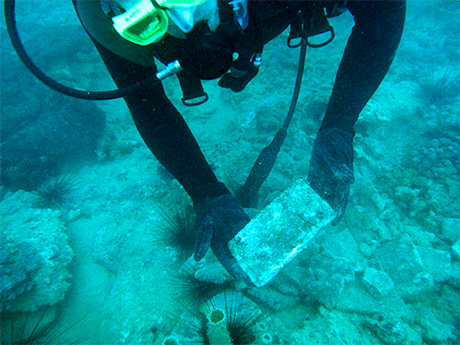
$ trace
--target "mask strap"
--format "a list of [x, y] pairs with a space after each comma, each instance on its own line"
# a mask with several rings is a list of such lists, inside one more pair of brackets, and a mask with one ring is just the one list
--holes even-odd
[[122, 0], [118, 1], [108, 0], [100, 0], [99, 3], [100, 1], [101, 8], [106, 15], [110, 18], [123, 14], [126, 10], [128, 8], [133, 7], [136, 2], [137, 1], [129, 0]]

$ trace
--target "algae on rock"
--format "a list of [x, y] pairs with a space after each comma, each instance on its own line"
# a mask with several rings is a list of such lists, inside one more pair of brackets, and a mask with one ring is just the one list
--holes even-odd
[[1, 305], [1, 311], [38, 311], [39, 307], [52, 305], [64, 299], [65, 293], [70, 285], [69, 280], [71, 276], [67, 268], [71, 261], [74, 254], [68, 243], [68, 238], [64, 231], [65, 227], [60, 219], [60, 212], [49, 209], [37, 209], [29, 207], [38, 199], [35, 194], [19, 191], [2, 201], [0, 205], [2, 212], [2, 231], [0, 245], [0, 287], [2, 296]]

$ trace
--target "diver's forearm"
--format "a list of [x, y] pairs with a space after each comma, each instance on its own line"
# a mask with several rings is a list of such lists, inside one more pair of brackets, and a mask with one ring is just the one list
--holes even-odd
[[155, 94], [155, 101], [126, 97], [125, 99], [130, 109], [139, 132], [151, 151], [163, 166], [175, 177], [188, 193], [195, 203], [206, 197], [218, 196], [229, 193], [225, 186], [219, 182], [206, 160], [198, 144], [183, 118], [164, 95]]
[[405, 16], [405, 1], [377, 1], [373, 2], [363, 1], [349, 2], [348, 8], [354, 16], [355, 25], [348, 41], [337, 75], [333, 90], [323, 123], [322, 128], [336, 127], [351, 132], [354, 124], [363, 108], [372, 96], [384, 78], [392, 62], [401, 38]]
[[[185, 121], [166, 96], [162, 84], [157, 84], [142, 88], [124, 97], [139, 132], [148, 147], [161, 164], [175, 177], [188, 193], [195, 203], [206, 197], [219, 196], [228, 192], [225, 186], [217, 181], [216, 177], [206, 160], [199, 146]], [[98, 42], [94, 42], [105, 64], [118, 87], [125, 87], [140, 81], [157, 72], [155, 67], [144, 67], [127, 61], [103, 47]]]

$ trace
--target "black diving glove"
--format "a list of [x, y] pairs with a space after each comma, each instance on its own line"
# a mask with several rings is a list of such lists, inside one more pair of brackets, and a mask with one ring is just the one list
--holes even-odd
[[349, 196], [350, 186], [354, 182], [353, 159], [354, 155], [353, 146], [353, 138], [354, 134], [346, 131], [340, 130], [336, 128], [320, 129], [314, 142], [308, 175], [308, 180], [311, 186], [322, 198], [328, 202], [337, 215], [336, 219], [331, 223], [335, 225], [341, 220], [345, 212]]
[[240, 71], [233, 68], [231, 73], [227, 73], [222, 76], [218, 83], [219, 86], [230, 89], [234, 92], [241, 92], [246, 86], [258, 73], [259, 67], [252, 65], [249, 71]]
[[197, 232], [197, 240], [195, 250], [194, 258], [197, 262], [203, 258], [210, 247], [224, 268], [233, 276], [238, 279], [245, 279], [246, 275], [239, 266], [228, 248], [228, 243], [250, 220], [249, 216], [245, 213], [235, 197], [230, 194], [226, 194], [216, 197], [206, 198], [198, 202], [194, 207], [196, 214], [195, 228]]

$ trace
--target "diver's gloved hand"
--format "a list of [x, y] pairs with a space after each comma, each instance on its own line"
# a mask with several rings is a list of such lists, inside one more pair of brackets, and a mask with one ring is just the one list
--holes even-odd
[[231, 72], [224, 74], [218, 83], [219, 86], [230, 89], [234, 92], [241, 92], [246, 86], [257, 74], [260, 67], [252, 65], [249, 71], [240, 71], [233, 68]]
[[197, 231], [197, 240], [195, 250], [194, 258], [197, 262], [204, 257], [210, 246], [216, 256], [225, 269], [237, 279], [245, 279], [246, 275], [239, 266], [228, 248], [228, 242], [248, 223], [250, 219], [238, 202], [236, 198], [230, 194], [225, 194], [217, 197], [206, 198], [198, 202], [194, 207], [196, 214], [195, 228]]
[[353, 147], [353, 133], [334, 128], [320, 129], [314, 142], [308, 175], [308, 180], [311, 186], [322, 198], [328, 202], [337, 215], [336, 219], [331, 223], [335, 225], [341, 220], [345, 212], [349, 196], [350, 186], [354, 182], [353, 161], [354, 154]]

